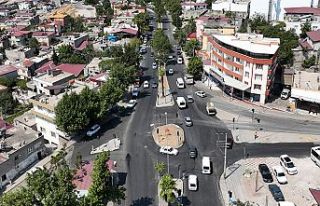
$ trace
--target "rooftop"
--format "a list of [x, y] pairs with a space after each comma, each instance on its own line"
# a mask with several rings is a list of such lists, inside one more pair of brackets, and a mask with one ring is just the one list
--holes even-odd
[[45, 73], [49, 70], [53, 70], [57, 69], [67, 73], [72, 74], [76, 77], [78, 77], [82, 72], [84, 70], [85, 64], [62, 64], [58, 65], [58, 66], [53, 63], [53, 61], [49, 61], [43, 65], [38, 69], [37, 68], [36, 73], [41, 74], [41, 73]]
[[64, 79], [71, 78], [73, 76], [75, 76], [71, 73], [64, 72], [57, 70], [51, 70], [52, 72], [42, 74], [38, 76], [34, 77], [34, 80], [38, 80], [43, 81], [49, 83], [54, 83]]
[[319, 42], [320, 40], [320, 30], [315, 30], [317, 31], [313, 31], [307, 32], [307, 36], [314, 42]]
[[308, 7], [286, 7], [288, 8], [284, 8], [284, 9], [287, 15], [288, 14], [305, 14], [320, 15], [320, 8]]
[[35, 117], [29, 110], [28, 112], [26, 112], [23, 114], [15, 118], [14, 121], [17, 121], [29, 127], [31, 127], [35, 125], [36, 124]]
[[212, 4], [212, 10], [218, 11], [222, 11], [222, 10], [226, 11], [243, 12], [248, 12], [248, 5], [250, 2], [251, 1], [247, 1], [245, 2], [241, 1], [233, 3], [232, 1], [227, 1], [223, 0], [221, 1], [217, 1], [213, 3]]
[[11, 65], [3, 65], [1, 66], [0, 67], [0, 76], [2, 76], [10, 73], [15, 72], [18, 70], [17, 68]]
[[235, 35], [216, 35], [214, 34], [213, 36], [220, 41], [231, 46], [232, 46], [248, 51], [258, 54], [275, 54], [279, 48], [280, 40], [279, 38], [266, 38], [259, 34], [246, 34], [248, 33], [242, 34], [239, 33]]

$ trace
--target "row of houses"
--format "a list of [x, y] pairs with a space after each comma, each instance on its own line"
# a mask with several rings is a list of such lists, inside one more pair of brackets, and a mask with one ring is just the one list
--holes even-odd
[[[20, 0], [16, 2], [8, 1], [0, 6], [0, 28], [2, 29], [0, 43], [2, 59], [0, 67], [0, 78], [21, 79], [27, 80], [27, 90], [13, 87], [12, 96], [21, 104], [32, 105], [31, 110], [15, 118], [13, 124], [9, 124], [0, 119], [0, 190], [26, 171], [36, 162], [40, 160], [53, 149], [60, 148], [70, 141], [71, 137], [55, 125], [55, 107], [62, 98], [65, 93], [79, 93], [87, 87], [95, 91], [109, 78], [108, 71], [101, 71], [99, 63], [108, 58], [94, 58], [87, 64], [55, 64], [52, 59], [53, 49], [57, 52], [60, 45], [70, 45], [77, 53], [92, 45], [95, 50], [102, 50], [111, 46], [125, 44], [138, 35], [138, 29], [133, 20], [135, 15], [146, 11], [145, 7], [121, 1], [112, 1], [112, 6], [115, 12], [109, 27], [105, 24], [103, 18], [98, 18], [94, 7], [78, 1], [64, 1], [56, 0], [41, 2], [34, 0]], [[89, 186], [90, 174], [92, 170], [92, 161], [82, 166], [87, 170], [84, 174], [82, 170], [78, 172], [74, 181], [80, 194], [85, 194]], [[73, 18], [82, 17], [85, 27], [90, 28], [86, 33], [72, 32], [65, 33], [71, 17]], [[39, 52], [29, 46], [29, 38], [35, 38], [40, 44]], [[116, 41], [109, 41], [106, 35], [100, 35], [105, 33], [116, 36]], [[0, 85], [0, 92], [9, 92], [6, 87]], [[3, 7], [9, 9], [10, 13], [1, 13]], [[113, 163], [108, 162], [111, 171]], [[12, 5], [12, 10], [10, 10], [8, 5]], [[30, 23], [23, 23], [26, 19]], [[127, 9], [123, 9], [125, 5]]]

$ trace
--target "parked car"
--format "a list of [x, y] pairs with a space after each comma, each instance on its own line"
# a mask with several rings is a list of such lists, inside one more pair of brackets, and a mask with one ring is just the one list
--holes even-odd
[[189, 148], [189, 156], [192, 160], [193, 159], [197, 158], [197, 154], [198, 154], [196, 147], [193, 147], [193, 146]]
[[126, 108], [131, 109], [133, 109], [137, 103], [137, 100], [133, 99], [131, 99], [127, 104]]
[[165, 146], [160, 148], [160, 153], [165, 154], [173, 155], [177, 155], [178, 154], [178, 150], [169, 146]]
[[134, 89], [133, 87], [132, 93], [133, 98], [134, 97], [138, 97], [139, 95], [139, 88], [135, 87]]
[[153, 69], [157, 69], [157, 65], [156, 62], [153, 62], [152, 67]]
[[150, 57], [152, 57], [153, 59], [154, 55], [154, 51], [153, 53], [152, 51]]
[[288, 174], [293, 175], [298, 173], [298, 171], [295, 165], [291, 159], [288, 155], [285, 154], [280, 156], [280, 163], [282, 167], [286, 170]]
[[100, 125], [96, 124], [94, 125], [88, 130], [86, 134], [90, 137], [94, 135], [101, 129]]
[[291, 94], [291, 93], [290, 89], [286, 88], [284, 88], [281, 93], [280, 97], [282, 98], [280, 99], [284, 99], [284, 100], [289, 98]]
[[280, 166], [275, 166], [274, 168], [273, 166], [273, 171], [275, 176], [277, 180], [280, 184], [285, 184], [287, 183], [287, 179], [285, 175], [285, 173], [282, 167]]
[[157, 88], [158, 85], [154, 80], [151, 84], [152, 88]]
[[183, 60], [181, 56], [180, 55], [177, 59], [177, 63], [179, 64], [183, 64]]
[[190, 174], [188, 177], [188, 189], [191, 191], [196, 191], [198, 188], [198, 183], [197, 176], [195, 175]]
[[269, 183], [273, 182], [272, 174], [271, 173], [267, 165], [265, 164], [259, 164], [259, 170], [262, 176], [264, 182]]
[[206, 93], [203, 91], [196, 91], [195, 94], [200, 97], [202, 98], [206, 97]]
[[169, 75], [173, 75], [174, 73], [174, 71], [171, 67], [168, 71], [168, 72]]
[[185, 124], [187, 127], [191, 127], [193, 124], [193, 122], [191, 118], [189, 117], [185, 117]]
[[149, 88], [149, 82], [148, 81], [144, 81], [143, 86], [145, 88]]
[[187, 99], [186, 97], [188, 103], [193, 103], [194, 101], [193, 96], [191, 95], [187, 95]]
[[273, 197], [277, 202], [282, 201], [284, 201], [285, 200], [283, 194], [281, 190], [278, 186], [274, 184], [271, 184], [267, 187], [269, 187], [269, 191], [270, 191]]
[[32, 167], [28, 172], [27, 170], [27, 174], [31, 175], [37, 171], [42, 170], [44, 170], [44, 167], [42, 166], [36, 166]]

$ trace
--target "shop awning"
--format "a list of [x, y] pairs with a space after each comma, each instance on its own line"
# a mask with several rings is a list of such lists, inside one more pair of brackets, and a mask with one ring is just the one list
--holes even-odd
[[221, 83], [226, 85], [237, 89], [243, 91], [247, 90], [251, 87], [250, 86], [239, 81], [233, 78], [222, 73], [222, 72], [215, 68], [209, 65], [204, 65], [204, 71], [208, 74], [212, 76], [218, 80]]
[[320, 104], [320, 91], [309, 90], [294, 88], [292, 88], [291, 91], [291, 97], [294, 98], [305, 101], [313, 103], [317, 103]]

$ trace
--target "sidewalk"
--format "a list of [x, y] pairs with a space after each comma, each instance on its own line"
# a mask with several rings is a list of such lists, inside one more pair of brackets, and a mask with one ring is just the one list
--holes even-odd
[[156, 107], [165, 107], [174, 106], [175, 103], [174, 102], [173, 96], [170, 92], [170, 88], [168, 82], [167, 77], [165, 74], [163, 77], [164, 92], [164, 96], [162, 96], [162, 88], [161, 77], [159, 77], [159, 83], [157, 91], [158, 91], [157, 99], [156, 103]]

